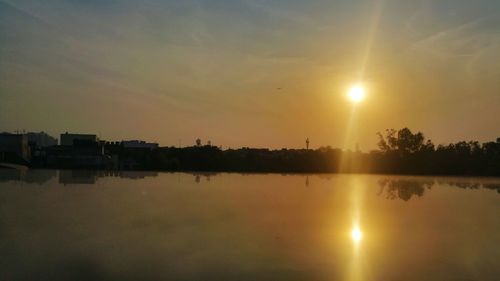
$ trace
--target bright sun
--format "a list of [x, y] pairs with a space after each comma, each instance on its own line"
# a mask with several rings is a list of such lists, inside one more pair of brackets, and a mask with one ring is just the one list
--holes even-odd
[[363, 86], [359, 84], [355, 85], [354, 85], [349, 89], [348, 96], [349, 98], [352, 102], [357, 103], [361, 102], [365, 97], [365, 90]]

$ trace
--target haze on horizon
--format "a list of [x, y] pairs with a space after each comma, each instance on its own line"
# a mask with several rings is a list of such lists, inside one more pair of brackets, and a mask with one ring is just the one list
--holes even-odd
[[[46, 131], [55, 136], [64, 131], [100, 134], [106, 140], [139, 139], [156, 141], [163, 145], [192, 145], [197, 137], [224, 147], [304, 147], [306, 136], [311, 140], [311, 147], [326, 145], [343, 148], [347, 131], [351, 133], [349, 149], [357, 142], [363, 150], [374, 148], [377, 141], [376, 132], [391, 128], [407, 127], [423, 132], [437, 144], [466, 140], [488, 141], [500, 137], [500, 0], [384, 0], [255, 1], [231, 0], [133, 1], [97, 0], [0, 0], [0, 131], [23, 129], [30, 131]], [[346, 90], [361, 79], [367, 89], [367, 99], [356, 107], [354, 121], [352, 105], [346, 98]]]

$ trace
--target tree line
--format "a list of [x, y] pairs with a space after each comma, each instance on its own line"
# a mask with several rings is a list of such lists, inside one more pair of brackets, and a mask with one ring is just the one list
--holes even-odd
[[500, 176], [500, 138], [495, 141], [482, 143], [475, 141], [454, 143], [446, 145], [435, 145], [420, 132], [414, 133], [407, 127], [399, 130], [389, 129], [384, 134], [379, 133], [378, 149], [367, 153], [356, 151], [345, 151], [328, 147], [323, 147], [316, 149], [281, 149], [277, 150], [246, 148], [224, 150], [212, 145], [202, 145], [198, 142], [196, 146], [188, 147], [162, 147], [155, 150], [131, 150], [115, 151], [121, 161], [135, 164], [134, 169], [181, 171], [197, 171], [260, 172], [308, 173], [375, 173], [398, 174], [443, 175], [459, 175]]
[[493, 142], [480, 143], [476, 141], [462, 141], [445, 145], [441, 145], [435, 146], [430, 140], [426, 140], [424, 136], [421, 132], [413, 133], [407, 127], [397, 131], [392, 129], [386, 131], [385, 136], [379, 133], [379, 150], [371, 153], [375, 166], [376, 171], [381, 173], [414, 174], [462, 175], [478, 175], [491, 176], [500, 175], [500, 138]]

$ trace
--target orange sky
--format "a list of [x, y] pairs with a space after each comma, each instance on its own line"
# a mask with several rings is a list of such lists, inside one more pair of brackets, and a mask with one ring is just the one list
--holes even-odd
[[[23, 129], [31, 131], [46, 131], [56, 136], [63, 132], [95, 133], [108, 140], [141, 139], [158, 142], [162, 145], [193, 145], [196, 138], [226, 147], [304, 147], [306, 137], [310, 138], [312, 147], [326, 146], [353, 148], [358, 142], [363, 151], [376, 148], [376, 132], [405, 126], [422, 131], [437, 144], [474, 139], [482, 141], [493, 140], [500, 136], [500, 72], [500, 2], [483, 0], [375, 1], [231, 1], [227, 0], [207, 1], [68, 1], [0, 0], [0, 131]], [[361, 80], [367, 88], [367, 99], [353, 110], [345, 94], [350, 85]]]

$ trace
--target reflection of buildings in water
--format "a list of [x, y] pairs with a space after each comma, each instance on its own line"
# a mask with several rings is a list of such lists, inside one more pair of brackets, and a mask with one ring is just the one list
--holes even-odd
[[305, 186], [308, 187], [309, 185], [309, 176], [306, 176]]
[[102, 171], [97, 171], [97, 174], [98, 178], [113, 177], [123, 178], [130, 179], [143, 179], [147, 177], [156, 177], [158, 176], [158, 172], [152, 171], [128, 171], [106, 170], [100, 170]]
[[40, 185], [44, 184], [57, 176], [57, 171], [55, 170], [27, 170], [26, 175], [25, 173], [24, 181], [28, 183], [36, 183]]
[[[71, 184], [95, 184], [99, 178], [108, 177], [117, 177], [127, 179], [143, 179], [147, 177], [154, 177], [158, 176], [158, 172], [153, 172], [149, 171], [145, 172], [141, 171], [104, 171], [82, 170], [60, 170], [58, 180], [62, 185]], [[25, 169], [27, 170], [11, 169], [0, 169], [0, 182], [14, 181], [39, 184], [41, 185], [46, 183], [57, 176], [57, 170], [33, 170]]]
[[409, 201], [414, 195], [419, 197], [423, 196], [426, 189], [430, 189], [434, 184], [434, 180], [422, 180], [400, 179], [392, 179], [386, 178], [380, 180], [379, 184], [381, 188], [379, 192], [379, 195], [383, 194], [385, 189], [386, 198], [392, 200], [397, 198], [401, 199], [405, 201]]
[[95, 184], [95, 183], [97, 179], [97, 173], [96, 171], [86, 170], [63, 170], [59, 171], [59, 183], [64, 184], [62, 185], [73, 184]]
[[39, 170], [17, 169], [0, 169], [0, 182], [12, 181], [16, 181], [30, 183], [35, 183], [41, 185], [47, 182], [56, 177], [57, 171], [55, 170]]
[[156, 177], [158, 176], [158, 172], [149, 171], [121, 171], [119, 176], [120, 178], [135, 179], [143, 179], [147, 177]]
[[0, 182], [17, 181], [21, 181], [23, 177], [23, 172], [22, 170], [14, 169], [0, 169]]
[[59, 182], [63, 184], [95, 184], [99, 178], [114, 177], [128, 179], [143, 179], [147, 177], [154, 177], [158, 176], [158, 172], [148, 171], [108, 171], [100, 170], [102, 171], [84, 170], [61, 170], [59, 174]]

